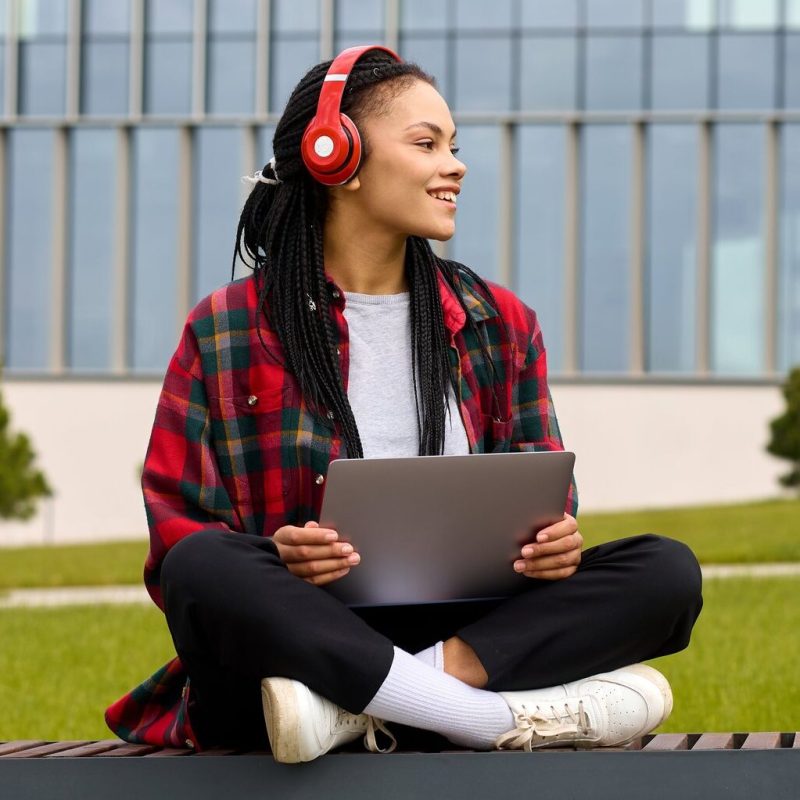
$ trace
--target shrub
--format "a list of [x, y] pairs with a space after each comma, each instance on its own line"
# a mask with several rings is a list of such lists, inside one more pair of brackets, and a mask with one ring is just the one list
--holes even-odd
[[37, 500], [42, 497], [51, 496], [52, 491], [43, 473], [35, 467], [34, 462], [36, 457], [28, 437], [23, 433], [15, 433], [9, 430], [10, 414], [4, 403], [0, 392], [0, 519], [28, 519], [35, 513]]
[[791, 465], [790, 471], [779, 479], [782, 485], [788, 487], [797, 487], [800, 492], [800, 367], [796, 367], [790, 372], [782, 389], [787, 405], [785, 413], [770, 421], [771, 439], [766, 448], [769, 453], [788, 460]]

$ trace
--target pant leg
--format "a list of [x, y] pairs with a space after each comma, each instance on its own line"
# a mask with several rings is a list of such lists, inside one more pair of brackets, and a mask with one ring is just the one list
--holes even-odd
[[369, 702], [387, 675], [393, 656], [392, 642], [375, 631], [330, 594], [290, 574], [271, 539], [245, 534], [209, 530], [197, 532], [175, 544], [162, 563], [161, 580], [166, 618], [177, 652], [190, 675], [190, 716], [203, 746], [213, 743], [258, 744], [266, 742], [260, 698], [260, 682], [263, 677], [282, 676], [297, 679], [349, 711], [358, 712]]
[[691, 550], [680, 541], [648, 534], [605, 543], [585, 551], [578, 571], [568, 578], [556, 581], [531, 580], [531, 587], [458, 631], [457, 635], [472, 647], [489, 675], [488, 689], [497, 691], [531, 689], [554, 685], [681, 650], [687, 646], [693, 625], [702, 608], [700, 568]]

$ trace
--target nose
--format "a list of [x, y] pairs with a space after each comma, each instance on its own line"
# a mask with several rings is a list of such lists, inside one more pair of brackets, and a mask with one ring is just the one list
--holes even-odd
[[467, 171], [467, 166], [451, 152], [450, 157], [446, 164], [446, 175], [455, 177], [459, 180], [462, 180]]

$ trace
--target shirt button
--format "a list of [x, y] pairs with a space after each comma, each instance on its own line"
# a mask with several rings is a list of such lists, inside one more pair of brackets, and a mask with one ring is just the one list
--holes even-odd
[[185, 743], [188, 748], [194, 748], [194, 744], [192, 740], [186, 738]]
[[338, 299], [340, 296], [340, 292], [337, 290], [333, 290], [332, 295], [335, 299]]
[[336, 349], [337, 355], [341, 355], [341, 351], [340, 348], [336, 347], [338, 348]]
[[332, 411], [328, 411], [327, 413], [327, 417], [332, 420], [334, 419], [334, 412]]
[[316, 485], [320, 485], [324, 483], [325, 478], [322, 474], [318, 474], [315, 480]]
[[258, 397], [254, 395], [250, 395], [247, 400], [248, 405], [252, 407], [256, 405], [258, 402]]

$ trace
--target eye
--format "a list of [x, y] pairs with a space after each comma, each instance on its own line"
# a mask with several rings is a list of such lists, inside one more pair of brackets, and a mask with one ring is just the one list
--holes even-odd
[[[417, 142], [417, 144], [427, 148], [429, 146], [434, 146], [435, 142], [428, 140], [425, 141]], [[451, 149], [451, 154], [456, 155], [460, 150], [459, 146]]]

